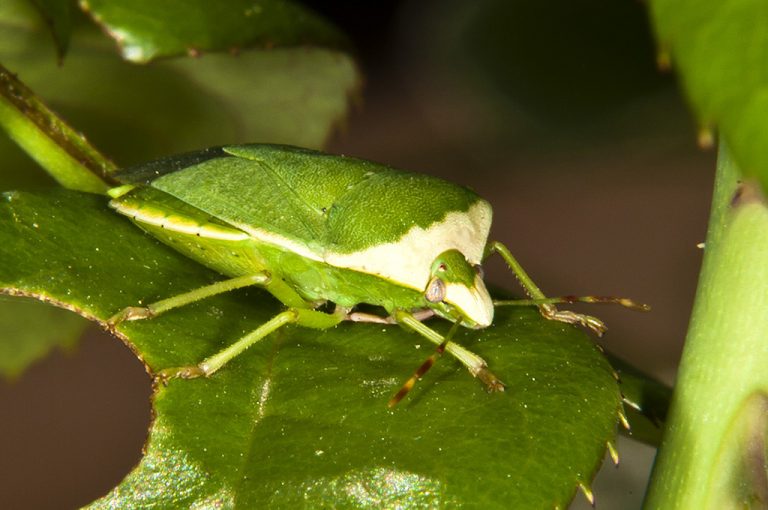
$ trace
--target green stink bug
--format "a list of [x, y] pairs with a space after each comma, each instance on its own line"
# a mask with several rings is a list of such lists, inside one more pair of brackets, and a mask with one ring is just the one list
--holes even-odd
[[[124, 185], [110, 190], [111, 206], [165, 244], [230, 278], [144, 307], [129, 307], [112, 317], [109, 323], [147, 318], [215, 294], [247, 286], [262, 286], [287, 308], [235, 343], [195, 365], [161, 371], [162, 378], [209, 376], [254, 343], [283, 326], [292, 323], [315, 329], [331, 328], [344, 320], [401, 324], [438, 345], [437, 353], [423, 364], [389, 403], [398, 402], [444, 350], [454, 356], [492, 391], [504, 390], [504, 384], [488, 369], [486, 361], [449, 339], [457, 327], [486, 328], [493, 322], [494, 304], [535, 304], [547, 319], [582, 325], [601, 335], [605, 328], [600, 319], [555, 308], [554, 303], [577, 301], [613, 301], [636, 307], [631, 301], [608, 298], [546, 298], [502, 243], [488, 241], [492, 213], [490, 205], [472, 191], [436, 178], [404, 172], [371, 162], [286, 146], [256, 145], [226, 146], [164, 159], [125, 170], [116, 176]], [[480, 268], [484, 258], [499, 252], [523, 286], [531, 300], [493, 302], [485, 286]], [[449, 320], [456, 326], [444, 337], [422, 322], [433, 315]], [[386, 311], [380, 316], [355, 309], [360, 304], [374, 305]], [[331, 313], [318, 309], [329, 304], [336, 305]]]

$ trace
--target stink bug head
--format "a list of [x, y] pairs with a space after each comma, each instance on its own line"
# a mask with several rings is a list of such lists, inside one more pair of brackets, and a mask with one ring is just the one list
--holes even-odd
[[487, 327], [492, 323], [494, 311], [493, 303], [483, 281], [480, 266], [471, 264], [461, 252], [455, 249], [451, 249], [440, 254], [433, 262], [430, 273], [430, 279], [424, 293], [428, 308], [432, 309], [440, 316], [471, 328], [477, 329]]

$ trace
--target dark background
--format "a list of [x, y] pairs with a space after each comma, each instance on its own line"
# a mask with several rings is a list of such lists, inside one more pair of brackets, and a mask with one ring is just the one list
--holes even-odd
[[[612, 294], [632, 297], [654, 306], [649, 315], [611, 308], [589, 308], [607, 322], [611, 331], [600, 342], [608, 349], [668, 383], [673, 381], [692, 303], [701, 255], [695, 244], [704, 241], [715, 156], [696, 147], [696, 129], [672, 76], [656, 72], [653, 41], [644, 5], [628, 0], [458, 2], [405, 0], [398, 2], [310, 2], [315, 8], [337, 22], [354, 40], [366, 80], [361, 99], [329, 144], [328, 151], [349, 154], [447, 178], [474, 188], [495, 206], [493, 236], [506, 243], [545, 292], [552, 294]], [[138, 462], [150, 417], [150, 381], [137, 359], [118, 341], [92, 328], [76, 352], [57, 352], [32, 367], [15, 383], [0, 382], [0, 508], [74, 508], [97, 498], [114, 486]], [[602, 473], [595, 490], [600, 508], [638, 508], [654, 450], [628, 441], [621, 441], [622, 466]], [[490, 280], [518, 291], [509, 274], [498, 260], [486, 269]]]

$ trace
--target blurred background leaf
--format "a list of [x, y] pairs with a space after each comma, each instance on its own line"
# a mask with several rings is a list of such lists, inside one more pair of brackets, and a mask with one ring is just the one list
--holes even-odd
[[[179, 57], [142, 67], [126, 62], [117, 55], [111, 41], [81, 14], [76, 13], [69, 53], [60, 67], [52, 57], [52, 46], [44, 24], [39, 15], [26, 0], [9, 0], [0, 7], [0, 60], [76, 128], [86, 133], [95, 145], [123, 166], [167, 154], [225, 143], [256, 141], [293, 144], [317, 148], [323, 145], [335, 127], [344, 122], [350, 97], [355, 94], [360, 80], [355, 64], [347, 52], [322, 48], [332, 39], [339, 40], [344, 38], [328, 25], [320, 32], [284, 34], [283, 26], [299, 7], [281, 8], [282, 2], [267, 2], [274, 7], [259, 13], [259, 19], [268, 20], [272, 11], [280, 20], [280, 25], [266, 26], [258, 32], [266, 37], [274, 30], [277, 38], [285, 36], [284, 44], [303, 44], [298, 48], [283, 47], [269, 50], [244, 49], [236, 55], [228, 53], [207, 53], [199, 58]], [[4, 137], [0, 145], [3, 170], [0, 183], [5, 190], [27, 182], [48, 182]], [[198, 31], [214, 20], [216, 29], [239, 39], [246, 47], [250, 36], [222, 23], [226, 18], [206, 17], [203, 5], [222, 10], [225, 2], [205, 3], [198, 7], [199, 17], [194, 18]], [[150, 9], [141, 19], [162, 26], [176, 26], [178, 13], [162, 10], [155, 14], [151, 1], [144, 6]], [[300, 17], [312, 26], [321, 23], [307, 16]], [[233, 7], [242, 13], [242, 2], [232, 0]], [[243, 21], [238, 17], [231, 22], [241, 26]], [[128, 6], [116, 13], [128, 15]], [[215, 39], [209, 45], [218, 50]], [[231, 41], [221, 45], [228, 50]], [[150, 18], [154, 14], [167, 17]]]
[[10, 379], [15, 379], [32, 363], [42, 358], [49, 353], [51, 349], [57, 347], [67, 350], [73, 348], [80, 336], [88, 325], [87, 321], [73, 313], [41, 303], [37, 300], [0, 296], [0, 368], [0, 375]]
[[712, 130], [717, 130], [728, 146], [734, 160], [746, 175], [759, 177], [764, 190], [768, 189], [768, 155], [764, 149], [768, 143], [768, 131], [765, 120], [768, 109], [768, 4], [761, 0], [652, 0], [650, 6], [659, 44], [659, 61], [664, 66], [672, 65], [680, 75], [682, 85], [704, 131], [702, 135], [704, 143], [712, 144]]
[[76, 6], [74, 0], [30, 0], [40, 13], [43, 20], [48, 26], [54, 41], [59, 62], [62, 62], [68, 48], [71, 35], [72, 25], [72, 20]]
[[255, 47], [268, 48], [290, 46], [306, 46], [350, 49], [349, 43], [344, 35], [322, 18], [299, 3], [291, 0], [231, 0], [212, 2], [205, 0], [191, 0], [158, 2], [151, 0], [84, 0], [80, 5], [118, 44], [124, 59], [136, 62], [147, 62], [155, 58], [197, 53], [203, 51], [235, 51]]

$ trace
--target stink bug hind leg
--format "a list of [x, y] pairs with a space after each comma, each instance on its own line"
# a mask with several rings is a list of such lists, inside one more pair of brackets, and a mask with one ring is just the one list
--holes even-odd
[[107, 323], [111, 328], [125, 321], [148, 319], [170, 310], [181, 307], [212, 296], [245, 287], [257, 285], [265, 285], [271, 280], [268, 272], [261, 272], [256, 274], [237, 277], [217, 282], [155, 302], [143, 307], [130, 306], [122, 310], [108, 319]]
[[238, 340], [196, 365], [170, 368], [159, 371], [156, 377], [160, 382], [166, 383], [169, 379], [176, 378], [187, 379], [210, 376], [247, 349], [270, 334], [288, 324], [295, 324], [314, 329], [329, 329], [343, 320], [342, 316], [335, 314], [329, 314], [310, 309], [288, 308]]

